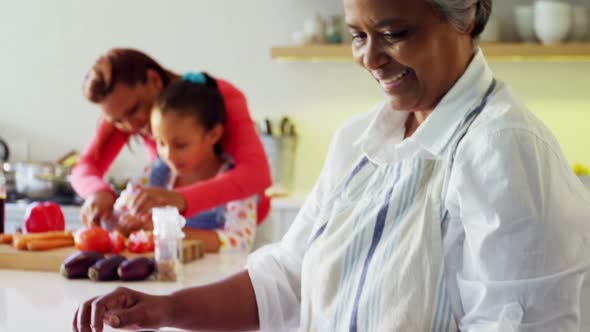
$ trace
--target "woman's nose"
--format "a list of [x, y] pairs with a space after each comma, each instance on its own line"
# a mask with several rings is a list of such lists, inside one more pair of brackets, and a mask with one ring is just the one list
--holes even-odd
[[364, 67], [370, 70], [374, 70], [378, 69], [385, 64], [388, 60], [388, 56], [383, 47], [379, 42], [373, 39], [368, 41], [365, 50], [363, 57], [363, 63]]

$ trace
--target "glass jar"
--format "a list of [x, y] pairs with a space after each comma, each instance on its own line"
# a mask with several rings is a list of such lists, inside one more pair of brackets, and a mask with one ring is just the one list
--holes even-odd
[[185, 224], [185, 219], [179, 213], [176, 207], [152, 208], [152, 216], [154, 227], [155, 257], [156, 269], [158, 280], [165, 281], [177, 281], [180, 276], [182, 260], [182, 240], [184, 236], [182, 229]]

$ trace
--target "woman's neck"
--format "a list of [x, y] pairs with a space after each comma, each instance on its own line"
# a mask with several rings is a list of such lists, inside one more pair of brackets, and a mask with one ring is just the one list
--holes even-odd
[[177, 175], [175, 180], [174, 187], [180, 187], [188, 185], [215, 177], [218, 173], [221, 167], [225, 161], [214, 153], [212, 153], [211, 157], [204, 161], [201, 167], [190, 172], [182, 176]]

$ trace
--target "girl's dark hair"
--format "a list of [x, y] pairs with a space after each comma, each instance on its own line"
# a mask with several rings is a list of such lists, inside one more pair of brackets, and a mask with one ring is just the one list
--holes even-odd
[[147, 70], [151, 69], [157, 72], [160, 76], [164, 86], [168, 85], [172, 74], [152, 58], [146, 54], [137, 50], [125, 48], [114, 48], [98, 58], [85, 77], [83, 85], [83, 92], [85, 97], [90, 101], [96, 103], [103, 101], [111, 92], [117, 83], [123, 83], [129, 86], [134, 86], [139, 83], [145, 83], [147, 79]]
[[[157, 99], [154, 105], [157, 110], [163, 115], [172, 112], [179, 115], [190, 116], [207, 130], [211, 129], [218, 124], [224, 124], [226, 120], [226, 112], [223, 98], [214, 79], [203, 72], [204, 83], [197, 83], [184, 79], [177, 79], [172, 81], [163, 90]], [[221, 155], [222, 151], [219, 141], [214, 147], [216, 153]]]

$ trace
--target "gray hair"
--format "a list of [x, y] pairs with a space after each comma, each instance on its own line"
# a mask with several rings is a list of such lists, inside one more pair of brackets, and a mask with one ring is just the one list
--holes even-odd
[[436, 11], [454, 25], [459, 31], [466, 31], [474, 21], [474, 27], [471, 36], [473, 39], [477, 39], [484, 29], [492, 10], [492, 0], [426, 0], [432, 7]]

